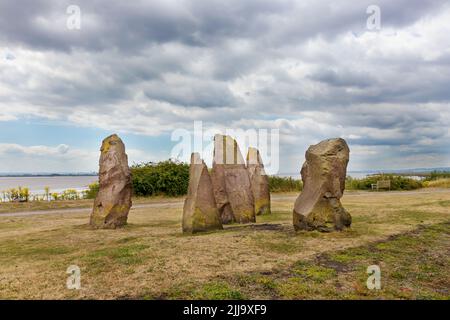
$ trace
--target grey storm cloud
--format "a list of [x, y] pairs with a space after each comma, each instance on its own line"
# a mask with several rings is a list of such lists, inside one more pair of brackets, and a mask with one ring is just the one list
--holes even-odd
[[[446, 0], [427, 0], [374, 1], [369, 0], [359, 1], [294, 1], [290, 0], [272, 1], [268, 0], [228, 1], [210, 0], [198, 1], [75, 1], [23, 0], [21, 1], [4, 1], [0, 4], [2, 37], [6, 41], [19, 43], [39, 48], [46, 48], [52, 50], [68, 50], [75, 47], [94, 50], [109, 49], [113, 47], [125, 50], [140, 48], [148, 44], [178, 41], [191, 46], [209, 46], [226, 38], [233, 39], [237, 38], [260, 39], [263, 45], [279, 44], [288, 41], [302, 41], [318, 35], [333, 36], [348, 30], [356, 32], [365, 30], [365, 10], [369, 5], [376, 4], [382, 8], [383, 22], [388, 26], [400, 27], [411, 24], [423, 16], [439, 11]], [[78, 5], [87, 19], [86, 24], [87, 31], [82, 34], [69, 34], [64, 30], [66, 20], [62, 19], [68, 6], [73, 4]]]
[[[446, 0], [352, 1], [235, 0], [175, 1], [75, 1], [24, 0], [0, 2], [0, 49], [4, 58], [0, 62], [0, 120], [30, 115], [71, 122], [77, 125], [94, 126], [102, 124], [103, 128], [154, 135], [179, 127], [191, 126], [193, 120], [203, 120], [211, 126], [254, 126], [279, 127], [284, 135], [281, 141], [288, 145], [299, 136], [309, 144], [332, 135], [345, 136], [353, 145], [363, 148], [401, 146], [396, 155], [423, 152], [447, 157], [449, 153], [450, 89], [450, 72], [449, 33], [450, 6]], [[374, 4], [380, 6], [382, 27], [378, 33], [366, 29], [366, 7]], [[78, 5], [81, 10], [81, 30], [69, 30], [66, 26], [68, 5]], [[395, 150], [384, 153], [392, 158]]]
[[360, 72], [350, 73], [345, 70], [342, 72], [338, 72], [331, 70], [323, 69], [309, 77], [314, 80], [318, 81], [338, 87], [367, 87], [373, 84], [373, 80], [365, 74]]

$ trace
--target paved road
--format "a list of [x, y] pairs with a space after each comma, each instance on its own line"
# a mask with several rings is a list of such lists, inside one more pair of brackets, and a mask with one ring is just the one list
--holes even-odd
[[[0, 213], [0, 218], [5, 217], [15, 217], [52, 214], [60, 214], [83, 213], [89, 213], [91, 210], [91, 208], [73, 208], [71, 209], [58, 209], [48, 210], [30, 211], [18, 212]], [[447, 189], [437, 189], [425, 190], [421, 190], [413, 191], [401, 191], [379, 192], [370, 192], [371, 197], [372, 196], [395, 195], [409, 195], [414, 194], [418, 195], [422, 194], [439, 193], [449, 193], [450, 191]], [[183, 201], [176, 201], [172, 202], [161, 202], [142, 204], [133, 205], [132, 209], [146, 208], [150, 208], [179, 207], [183, 205]], [[295, 201], [297, 195], [276, 195], [272, 195], [272, 201], [288, 200]], [[355, 192], [349, 192], [345, 194], [355, 196], [367, 195], [370, 193], [365, 191], [357, 191]]]

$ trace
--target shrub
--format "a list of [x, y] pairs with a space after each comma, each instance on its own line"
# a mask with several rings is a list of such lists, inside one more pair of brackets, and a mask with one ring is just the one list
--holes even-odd
[[4, 194], [5, 198], [12, 202], [26, 202], [28, 201], [30, 196], [29, 192], [29, 188], [23, 188], [19, 186], [16, 190], [16, 188], [12, 188], [10, 189], [5, 191]]
[[19, 193], [17, 189], [13, 188], [6, 190], [6, 196], [9, 202], [10, 201], [18, 201], [19, 197]]
[[424, 181], [423, 186], [429, 188], [435, 187], [433, 188], [450, 188], [450, 178], [445, 178], [447, 179], [440, 179], [428, 181]]
[[297, 191], [301, 191], [303, 186], [302, 181], [298, 179], [294, 179], [290, 177], [269, 176], [269, 186], [270, 192], [284, 192]]
[[79, 198], [77, 190], [73, 189], [68, 189], [64, 191], [63, 192], [60, 196], [61, 199], [66, 200], [77, 200]]
[[385, 175], [371, 175], [364, 178], [358, 179], [350, 177], [346, 177], [346, 190], [372, 190], [372, 184], [376, 184], [380, 180], [391, 180], [391, 190], [412, 190], [424, 187], [423, 186], [422, 181], [406, 177], [393, 175], [389, 174]]
[[177, 196], [184, 195], [187, 193], [189, 181], [189, 165], [181, 162], [170, 160], [169, 160], [156, 163], [152, 162], [137, 164], [131, 167], [132, 179], [134, 194], [138, 196], [147, 196], [158, 195]]
[[19, 187], [19, 197], [20, 201], [24, 202], [28, 202], [30, 194], [29, 192], [29, 188], [26, 187], [24, 188]]
[[88, 190], [84, 191], [84, 198], [89, 199], [95, 199], [98, 193], [99, 189], [99, 184], [98, 182], [94, 182], [90, 184], [89, 183]]

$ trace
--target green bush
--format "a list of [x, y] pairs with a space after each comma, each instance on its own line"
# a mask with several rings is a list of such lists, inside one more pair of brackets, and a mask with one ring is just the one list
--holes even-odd
[[89, 199], [95, 199], [98, 193], [99, 189], [99, 183], [97, 182], [93, 182], [88, 186], [88, 190], [84, 191], [84, 198]]
[[371, 190], [372, 188], [371, 186], [381, 180], [391, 180], [391, 186], [390, 190], [411, 190], [418, 189], [423, 187], [422, 181], [406, 177], [387, 174], [382, 175], [371, 175], [364, 178], [358, 179], [350, 177], [346, 177], [346, 190]]
[[[187, 194], [189, 182], [189, 165], [185, 163], [169, 160], [156, 163], [152, 162], [136, 164], [131, 167], [133, 191], [134, 195], [139, 196], [152, 196], [156, 195], [179, 196]], [[269, 186], [271, 192], [277, 192], [302, 191], [302, 184], [301, 180], [285, 177], [269, 176]], [[84, 192], [84, 197], [90, 199], [96, 198], [99, 188], [98, 181], [89, 185], [89, 189]]]
[[423, 182], [423, 186], [426, 188], [450, 188], [450, 178], [442, 178], [440, 179], [432, 180]]
[[66, 189], [68, 190], [64, 190], [59, 197], [63, 200], [78, 200], [79, 198], [79, 196], [77, 190], [73, 189]]
[[280, 192], [301, 191], [303, 186], [303, 185], [301, 180], [290, 178], [292, 177], [287, 177], [269, 176], [269, 186], [270, 192]]
[[155, 163], [151, 162], [138, 164], [132, 166], [131, 169], [134, 194], [137, 196], [147, 196], [158, 195], [177, 196], [184, 195], [187, 193], [189, 181], [189, 166], [188, 164], [171, 160]]
[[24, 188], [19, 186], [16, 190], [16, 188], [12, 188], [3, 192], [3, 197], [9, 201], [14, 202], [28, 202], [30, 197], [29, 188], [25, 187]]

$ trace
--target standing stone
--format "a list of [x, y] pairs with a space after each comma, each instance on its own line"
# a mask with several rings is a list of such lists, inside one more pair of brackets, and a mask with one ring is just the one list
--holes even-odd
[[211, 179], [206, 165], [200, 158], [199, 153], [192, 153], [189, 175], [189, 183], [188, 194], [184, 204], [182, 227], [184, 233], [193, 233], [211, 230], [218, 230], [223, 229], [216, 203], [214, 196]]
[[222, 223], [238, 222], [240, 223], [256, 222], [254, 206], [254, 201], [249, 176], [245, 166], [245, 163], [236, 141], [229, 136], [225, 136], [217, 134], [214, 139], [214, 154], [212, 174], [212, 179], [215, 197]]
[[270, 198], [269, 181], [268, 177], [265, 172], [263, 163], [258, 149], [250, 147], [248, 151], [247, 158], [247, 168], [249, 175], [250, 180], [254, 199], [256, 215], [267, 214], [271, 214], [270, 202]]
[[90, 219], [90, 225], [95, 228], [112, 229], [123, 226], [127, 223], [128, 214], [132, 204], [131, 200], [132, 188], [131, 174], [128, 165], [128, 158], [125, 152], [125, 147], [121, 139], [115, 133], [104, 140], [101, 147], [101, 154], [99, 164], [99, 191], [94, 203], [93, 210]]
[[213, 167], [211, 173], [211, 178], [213, 187], [213, 191], [215, 198], [220, 218], [223, 224], [227, 224], [235, 222], [233, 211], [230, 204], [226, 190], [225, 181], [225, 170], [224, 165], [220, 165], [213, 162]]
[[295, 203], [293, 214], [293, 222], [295, 230], [316, 230], [328, 232], [334, 230], [341, 230], [345, 227], [349, 227], [351, 223], [351, 216], [342, 206], [340, 200], [344, 191], [347, 165], [349, 161], [349, 148], [344, 139], [333, 139], [325, 140], [316, 145], [310, 146], [306, 153], [306, 160], [302, 168], [301, 173], [304, 186], [302, 191]]

